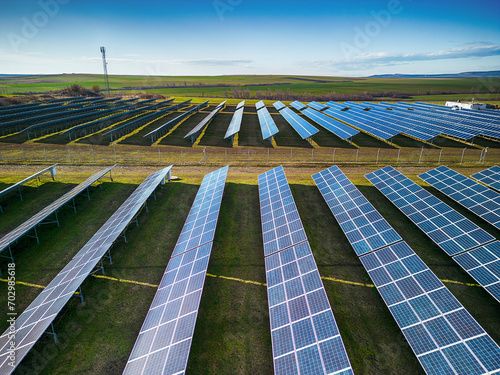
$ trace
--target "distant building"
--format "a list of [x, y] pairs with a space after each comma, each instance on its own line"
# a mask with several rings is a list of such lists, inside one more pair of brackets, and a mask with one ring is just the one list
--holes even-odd
[[453, 107], [459, 109], [470, 109], [479, 110], [486, 109], [487, 105], [483, 103], [477, 103], [473, 102], [467, 103], [462, 103], [459, 101], [455, 102], [451, 102], [447, 101], [445, 105], [449, 107]]

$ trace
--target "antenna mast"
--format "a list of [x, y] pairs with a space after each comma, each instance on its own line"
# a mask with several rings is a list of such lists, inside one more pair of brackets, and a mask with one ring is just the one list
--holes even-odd
[[104, 46], [102, 46], [101, 45], [100, 50], [102, 54], [103, 65], [105, 81], [105, 88], [107, 92], [108, 96], [110, 93], [109, 82], [107, 69], [106, 54], [106, 50]]

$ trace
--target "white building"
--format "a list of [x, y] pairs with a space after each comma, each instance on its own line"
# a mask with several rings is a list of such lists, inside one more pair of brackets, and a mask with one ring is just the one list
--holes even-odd
[[486, 104], [482, 103], [476, 103], [472, 102], [468, 103], [454, 102], [449, 102], [447, 101], [445, 105], [449, 107], [453, 107], [459, 109], [473, 109], [475, 110], [486, 109]]

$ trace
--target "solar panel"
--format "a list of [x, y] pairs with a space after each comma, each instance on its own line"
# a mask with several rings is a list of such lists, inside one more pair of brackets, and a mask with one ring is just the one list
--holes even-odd
[[[0, 192], [0, 196], [4, 195], [12, 191], [20, 188], [22, 185], [31, 180], [37, 178], [42, 174], [49, 171], [53, 180], [56, 173], [56, 169], [55, 168], [57, 164], [55, 164], [42, 170], [16, 183], [8, 187], [1, 191]], [[19, 192], [21, 200], [22, 200], [22, 196], [19, 189]], [[1, 211], [1, 206], [0, 208], [0, 213]]]
[[227, 101], [225, 101], [221, 103], [208, 115], [198, 124], [187, 134], [183, 137], [186, 138], [190, 137], [193, 144], [195, 140], [203, 130], [216, 115], [223, 109], [226, 102]]
[[232, 118], [224, 138], [225, 139], [232, 137], [240, 131], [243, 113], [244, 112], [244, 108], [243, 106], [239, 106], [236, 110]]
[[261, 129], [263, 139], [265, 140], [273, 136], [279, 132], [279, 131], [275, 123], [270, 114], [265, 106], [264, 106], [257, 110], [257, 113]]
[[291, 106], [300, 111], [308, 106], [298, 101], [293, 101], [295, 102], [290, 103]]
[[311, 138], [315, 134], [320, 131], [317, 129], [304, 119], [298, 115], [289, 108], [284, 108], [279, 112], [292, 127], [301, 137], [303, 139]]
[[207, 270], [228, 169], [227, 166], [205, 176], [201, 185], [172, 255], [124, 370], [124, 374], [136, 375], [171, 374], [180, 374], [185, 372]]
[[274, 106], [276, 110], [280, 111], [282, 109], [286, 107], [287, 106], [280, 101], [276, 101], [278, 102], [273, 103], [273, 107]]
[[359, 133], [359, 131], [343, 123], [321, 113], [315, 110], [310, 108], [306, 108], [301, 112], [306, 116], [340, 138], [344, 140], [351, 138], [355, 135]]
[[390, 166], [381, 169], [366, 175], [367, 179], [428, 236], [431, 240], [444, 250], [448, 255], [452, 256], [485, 244], [494, 240], [495, 238], [468, 219], [405, 176]]
[[354, 249], [358, 256], [365, 254], [402, 240], [399, 235], [341, 171], [336, 165], [330, 168], [314, 174], [312, 177], [329, 207]]
[[16, 241], [34, 228], [36, 232], [36, 226], [41, 223], [70, 201], [104, 176], [112, 170], [115, 166], [111, 166], [93, 175], [64, 195], [50, 204], [39, 212], [0, 239], [0, 253], [11, 246]]
[[237, 105], [236, 110], [238, 110], [240, 108], [244, 107], [245, 103], [245, 101], [242, 101]]
[[[500, 348], [480, 326], [451, 293], [408, 245], [401, 240], [365, 254], [358, 254], [362, 263], [390, 311], [426, 373], [430, 375], [455, 374], [485, 374], [489, 371], [500, 370]], [[361, 200], [357, 195], [347, 196], [339, 181], [348, 179], [336, 166], [314, 175], [318, 180], [317, 185], [326, 201], [336, 200], [343, 203], [336, 206], [337, 210], [332, 210], [336, 218], [347, 214], [356, 205], [355, 200]], [[350, 186], [362, 196], [352, 183], [343, 182], [343, 186]], [[338, 178], [332, 178], [332, 172], [336, 172]], [[353, 246], [354, 239], [347, 237]], [[324, 178], [319, 178], [326, 172]]]
[[[274, 374], [353, 374], [352, 369], [322, 282], [282, 167], [278, 167], [259, 176], [259, 188], [269, 309], [274, 367]], [[271, 238], [278, 238], [276, 247], [268, 245], [276, 241]]]
[[363, 256], [360, 259], [426, 373], [430, 375], [453, 374], [489, 374], [500, 369], [500, 348], [434, 274], [404, 241]]
[[500, 244], [499, 240], [494, 242], [459, 255], [455, 256], [453, 259], [490, 293], [496, 300], [500, 302]]
[[492, 167], [472, 175], [471, 178], [473, 178], [480, 182], [493, 188], [497, 190], [500, 190], [500, 167], [498, 166], [494, 166]]
[[330, 107], [327, 106], [327, 105], [313, 101], [313, 102], [308, 103], [308, 106], [315, 109], [319, 111], [322, 111]]
[[263, 101], [260, 101], [255, 104], [257, 110], [261, 109], [261, 108], [265, 107], [265, 105]]
[[82, 283], [86, 279], [122, 232], [139, 211], [147, 199], [170, 171], [171, 166], [149, 175], [76, 255], [23, 312], [16, 320], [16, 343], [15, 347], [16, 359], [14, 366], [10, 365], [9, 352], [11, 339], [9, 336], [11, 332], [8, 328], [0, 338], [0, 371], [1, 375], [13, 373], [14, 369], [52, 323], [58, 314], [78, 289]]
[[494, 226], [500, 229], [500, 194], [480, 184], [445, 166], [441, 166], [432, 170], [422, 174], [419, 177], [452, 199]]
[[192, 113], [199, 110], [208, 105], [208, 100], [188, 110], [175, 118], [160, 126], [154, 130], [143, 136], [146, 137], [151, 137], [151, 144], [160, 137], [164, 135], [177, 124]]

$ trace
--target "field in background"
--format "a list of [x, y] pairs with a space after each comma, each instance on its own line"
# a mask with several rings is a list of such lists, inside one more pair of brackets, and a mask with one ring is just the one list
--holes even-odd
[[[233, 97], [233, 88], [237, 90], [248, 90], [253, 97], [259, 90], [261, 93], [281, 91], [297, 94], [324, 95], [333, 93], [340, 94], [347, 94], [391, 92], [412, 94], [412, 100], [433, 101], [444, 101], [450, 99], [472, 100], [471, 98], [499, 102], [500, 78], [398, 78], [362, 78], [340, 77], [284, 76], [275, 75], [217, 76], [121, 76], [110, 75], [110, 88], [119, 91], [121, 95], [147, 91], [168, 96], [185, 97]], [[89, 89], [98, 84], [103, 89], [103, 75], [77, 74], [63, 74], [61, 75], [23, 76], [0, 78], [0, 95], [4, 94], [38, 92], [63, 89], [72, 84], [79, 84]], [[172, 86], [167, 88], [152, 88], [155, 86]], [[380, 99], [391, 99], [389, 95]], [[133, 90], [124, 90], [127, 86]], [[219, 85], [221, 87], [206, 87]], [[456, 92], [460, 95], [450, 95]]]
[[[216, 168], [201, 166], [174, 166], [173, 173], [181, 179], [171, 182], [161, 189], [156, 199], [148, 202], [149, 211], [140, 213], [138, 228], [134, 225], [127, 230], [128, 243], [118, 240], [112, 248], [113, 264], [105, 263], [106, 275], [114, 279], [90, 277], [83, 284], [84, 306], [74, 297], [54, 322], [60, 341], [55, 344], [49, 334], [43, 337], [21, 364], [19, 371], [45, 373], [121, 374], [162, 275], [203, 176]], [[229, 171], [208, 272], [188, 365], [188, 374], [272, 374], [272, 361], [267, 300], [265, 278], [257, 177], [270, 167], [231, 167]], [[348, 353], [356, 374], [424, 374], [389, 312], [310, 177], [324, 167], [303, 165], [299, 168], [285, 167], [286, 174], [307, 234]], [[92, 188], [90, 201], [84, 196], [77, 199], [77, 214], [69, 207], [60, 212], [61, 227], [44, 226], [40, 233], [40, 245], [30, 238], [21, 239], [15, 251], [17, 280], [45, 286], [99, 228], [144, 178], [159, 167], [130, 166], [113, 169], [114, 182], [104, 182], [102, 189]], [[429, 266], [494, 339], [500, 342], [500, 305], [423, 234], [362, 176], [379, 167], [355, 167], [343, 166], [342, 170]], [[23, 190], [23, 202], [14, 195], [4, 202], [0, 236], [12, 229], [101, 167], [77, 166], [59, 166], [55, 183], [46, 178], [40, 188], [28, 187]], [[401, 171], [499, 239], [499, 232], [415, 177], [431, 167], [402, 167]], [[39, 166], [4, 166], [0, 167], [0, 189], [38, 170]], [[40, 288], [17, 284], [18, 308], [21, 312], [39, 293]], [[469, 176], [485, 167], [454, 168]], [[6, 307], [6, 293], [0, 293], [0, 304]], [[121, 282], [115, 279], [134, 281], [147, 284]], [[0, 265], [5, 270], [7, 260], [1, 260]], [[6, 322], [1, 322], [0, 330], [7, 329]], [[0, 283], [0, 288], [6, 288], [7, 283]]]

